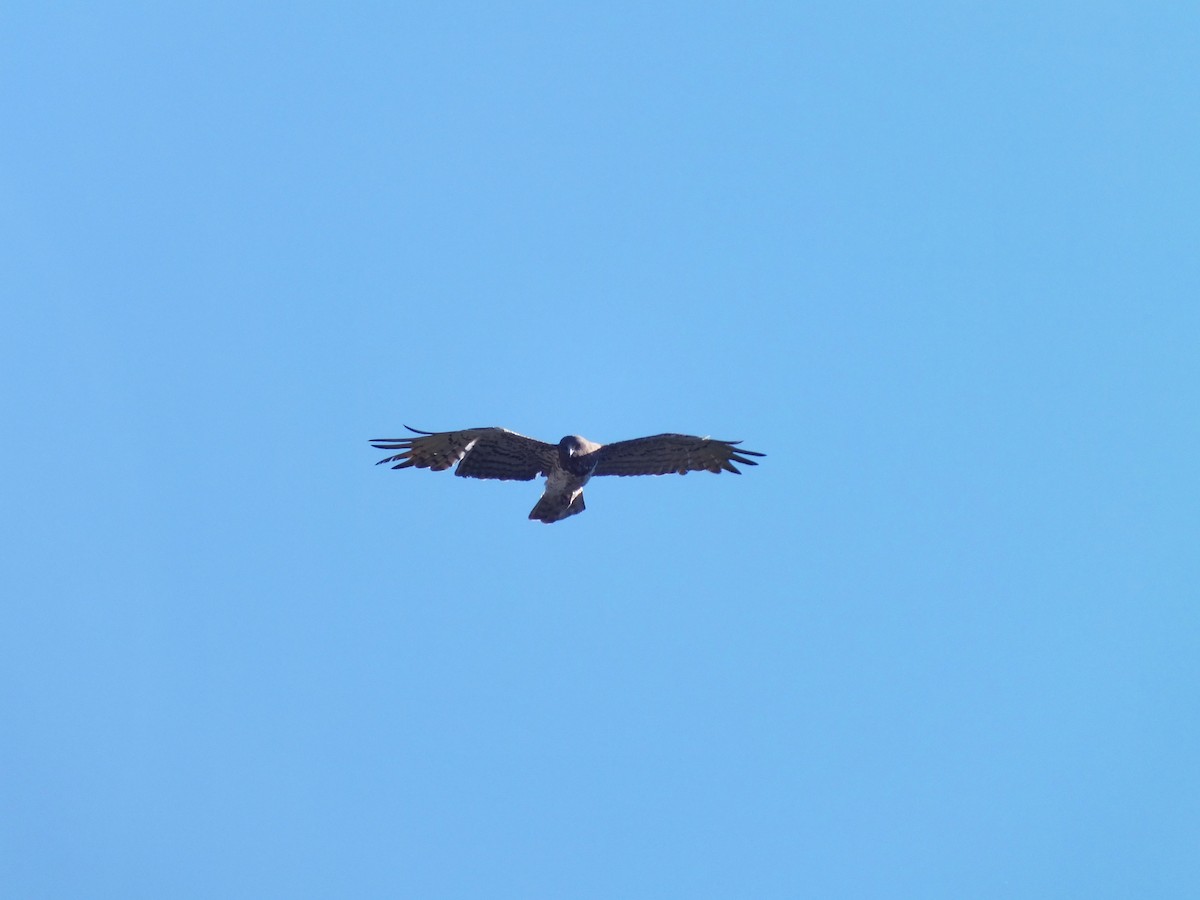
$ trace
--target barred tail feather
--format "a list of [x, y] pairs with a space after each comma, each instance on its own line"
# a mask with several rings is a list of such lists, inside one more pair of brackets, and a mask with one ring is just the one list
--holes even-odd
[[561, 520], [584, 511], [585, 507], [582, 489], [574, 492], [545, 492], [528, 516], [532, 520], [538, 520], [548, 524]]

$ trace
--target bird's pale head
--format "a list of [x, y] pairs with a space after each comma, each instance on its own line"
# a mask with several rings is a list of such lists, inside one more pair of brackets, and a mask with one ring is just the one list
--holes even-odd
[[558, 451], [560, 464], [563, 468], [576, 474], [582, 475], [592, 468], [593, 462], [589, 461], [584, 462], [582, 458], [587, 456], [599, 446], [576, 435], [570, 435], [562, 438], [558, 444]]
[[581, 437], [574, 435], [569, 435], [561, 439], [558, 445], [560, 453], [565, 456], [573, 456], [580, 455], [585, 452], [584, 448], [585, 442]]

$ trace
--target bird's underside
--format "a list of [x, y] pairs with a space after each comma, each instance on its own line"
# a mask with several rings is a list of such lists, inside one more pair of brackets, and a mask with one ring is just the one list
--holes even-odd
[[737, 448], [740, 442], [677, 434], [664, 434], [601, 445], [575, 435], [564, 437], [556, 446], [498, 427], [475, 428], [448, 432], [425, 432], [405, 426], [415, 437], [371, 440], [374, 448], [398, 452], [378, 462], [396, 469], [415, 467], [440, 471], [455, 466], [456, 476], [504, 480], [531, 480], [540, 475], [546, 477], [546, 489], [528, 517], [549, 524], [584, 511], [583, 486], [594, 476], [686, 474], [690, 471], [729, 472], [741, 474], [734, 464], [758, 465], [751, 457], [761, 457], [765, 454]]

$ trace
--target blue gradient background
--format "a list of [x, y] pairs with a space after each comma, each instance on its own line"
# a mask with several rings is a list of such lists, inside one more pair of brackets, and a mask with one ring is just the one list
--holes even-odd
[[[1189, 3], [823, 4], [8, 4], [0, 15], [0, 239], [3, 504], [0, 627], [0, 880], [7, 897], [590, 897], [1200, 897], [1200, 166], [1200, 12]], [[673, 430], [737, 439], [770, 455], [747, 474], [593, 481], [586, 514], [550, 528], [525, 520], [540, 488], [378, 468], [366, 439], [400, 434], [402, 422], [431, 430], [498, 424], [551, 441], [573, 432], [601, 442]]]

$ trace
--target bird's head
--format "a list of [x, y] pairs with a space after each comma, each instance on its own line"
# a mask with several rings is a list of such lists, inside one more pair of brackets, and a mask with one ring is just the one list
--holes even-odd
[[577, 435], [571, 435], [562, 438], [558, 444], [558, 450], [560, 463], [564, 468], [577, 474], [584, 474], [592, 467], [585, 462], [580, 462], [580, 457], [586, 456], [599, 446], [594, 445]]

